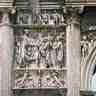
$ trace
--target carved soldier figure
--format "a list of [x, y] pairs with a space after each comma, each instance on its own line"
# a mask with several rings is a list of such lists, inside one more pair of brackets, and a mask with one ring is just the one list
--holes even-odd
[[52, 83], [51, 76], [50, 72], [46, 71], [44, 71], [42, 79], [42, 87], [47, 87], [45, 88], [51, 87]]
[[34, 88], [35, 86], [34, 81], [32, 75], [30, 76], [28, 78], [28, 75], [25, 81], [25, 88]]
[[25, 80], [28, 74], [28, 72], [25, 72], [21, 78], [20, 76], [17, 80], [16, 78], [15, 84], [15, 87], [18, 88], [24, 88], [25, 86]]
[[[35, 62], [36, 66], [40, 67], [39, 66], [39, 56], [40, 56], [39, 52], [39, 48], [37, 43], [33, 46], [32, 50], [33, 49], [32, 51], [33, 55], [32, 57]], [[37, 39], [36, 42], [38, 42]]]
[[32, 49], [33, 46], [29, 44], [28, 43], [25, 47], [25, 49], [24, 60], [25, 62], [23, 63], [31, 64], [33, 58], [31, 57], [33, 56]]
[[63, 14], [61, 14], [60, 17], [60, 22], [61, 24], [65, 24], [65, 19]]
[[57, 47], [58, 49], [58, 53], [57, 58], [58, 62], [61, 62], [63, 58], [63, 53], [64, 53], [63, 49], [63, 45], [61, 40], [59, 40], [63, 38], [60, 36], [57, 37], [58, 43]]
[[46, 10], [44, 10], [44, 14], [42, 14], [43, 25], [44, 24], [49, 24], [49, 14], [46, 13]]
[[[27, 29], [24, 30], [24, 35], [22, 35], [21, 39], [22, 37], [21, 49], [22, 47], [21, 52], [22, 56], [23, 60], [22, 60], [24, 64], [24, 58], [26, 50], [25, 47], [27, 44], [29, 39], [28, 34], [29, 36], [29, 30]], [[22, 65], [25, 66], [25, 64]]]
[[46, 65], [47, 68], [52, 66], [52, 38], [48, 33], [48, 39], [46, 43], [45, 44], [46, 57], [46, 61], [47, 67]]
[[54, 22], [54, 24], [59, 24], [60, 22], [60, 15], [56, 12], [58, 11], [54, 10], [53, 18]]
[[83, 58], [88, 55], [89, 43], [87, 40], [87, 37], [85, 36], [83, 36], [83, 41], [81, 41], [81, 46], [82, 56]]
[[64, 50], [63, 52], [63, 45], [61, 40], [60, 42], [60, 38], [63, 38], [59, 36], [58, 35], [55, 39], [55, 41], [53, 43], [53, 55], [54, 59], [52, 59], [54, 66], [57, 67], [57, 65], [55, 64], [62, 63], [63, 57]]
[[52, 76], [54, 85], [56, 86], [54, 87], [63, 87], [63, 85], [60, 81], [62, 80], [59, 79], [61, 79], [59, 75], [61, 74], [57, 72], [53, 72]]
[[28, 24], [29, 17], [28, 14], [23, 13], [19, 13], [18, 16], [18, 23], [21, 24]]
[[16, 48], [15, 46], [16, 58], [17, 68], [20, 68], [20, 66], [22, 62], [22, 61], [21, 48], [21, 44], [20, 40], [17, 39], [20, 39], [16, 37]]
[[46, 68], [46, 63], [45, 65], [46, 61], [46, 46], [45, 46], [47, 42], [48, 41], [46, 37], [42, 37], [44, 38], [41, 38], [39, 44], [40, 42], [39, 46], [40, 44], [39, 48], [40, 54], [40, 67], [42, 68]]

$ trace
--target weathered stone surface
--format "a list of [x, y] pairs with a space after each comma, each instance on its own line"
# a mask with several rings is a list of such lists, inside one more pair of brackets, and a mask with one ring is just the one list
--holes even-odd
[[[11, 27], [7, 25], [8, 23], [9, 22], [4, 20], [7, 20], [8, 20], [8, 15], [4, 13], [3, 20], [4, 23], [5, 21], [5, 23], [0, 25], [0, 82], [1, 80], [0, 85], [0, 90], [1, 88], [0, 92], [0, 96], [10, 96], [11, 84], [11, 69], [12, 65], [13, 51], [13, 41], [14, 43], [13, 36], [13, 31]], [[7, 18], [5, 19], [4, 18], [5, 16]]]
[[67, 59], [68, 73], [68, 96], [79, 96], [80, 94], [80, 32], [79, 27], [73, 24], [71, 24], [67, 26], [67, 50], [66, 48], [67, 52]]
[[66, 36], [67, 40], [66, 45], [67, 49], [66, 47], [67, 54], [67, 58], [66, 56], [67, 60], [66, 61], [68, 69], [68, 79], [67, 77], [68, 81], [68, 94], [66, 95], [71, 96], [80, 96], [80, 28], [78, 15], [76, 17], [76, 13], [78, 14], [77, 11], [78, 13], [78, 9], [75, 8], [75, 11], [74, 8], [72, 8], [69, 10], [70, 14], [70, 15], [67, 21], [69, 22], [67, 22], [66, 33], [67, 35]]

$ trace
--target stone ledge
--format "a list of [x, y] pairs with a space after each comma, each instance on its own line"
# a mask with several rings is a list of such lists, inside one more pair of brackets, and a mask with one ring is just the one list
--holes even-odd
[[92, 95], [96, 94], [96, 91], [89, 90], [85, 89], [81, 90], [80, 89], [80, 94], [86, 96], [94, 96]]

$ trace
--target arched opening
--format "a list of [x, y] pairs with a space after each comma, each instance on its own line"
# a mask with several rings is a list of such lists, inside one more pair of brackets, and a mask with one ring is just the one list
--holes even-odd
[[[94, 48], [91, 48], [90, 54], [88, 56], [85, 63], [81, 65], [81, 89], [92, 90], [92, 79], [93, 77], [96, 73], [96, 46], [92, 47]], [[96, 84], [95, 85], [96, 87]]]

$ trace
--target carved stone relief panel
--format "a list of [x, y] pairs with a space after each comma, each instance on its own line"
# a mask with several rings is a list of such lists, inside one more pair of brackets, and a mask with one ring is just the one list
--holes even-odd
[[44, 70], [38, 71], [40, 70], [35, 70], [29, 71], [31, 70], [25, 71], [23, 71], [19, 70], [21, 71], [16, 72], [15, 79], [15, 88], [18, 89], [22, 88], [21, 89], [23, 88], [24, 89], [28, 89], [41, 88], [66, 88], [67, 84], [66, 86], [66, 75], [64, 71], [52, 70]]
[[31, 69], [38, 68], [64, 68], [65, 64], [64, 65], [65, 59], [64, 60], [65, 56], [65, 33], [63, 32], [32, 32], [32, 30], [25, 29], [21, 31], [24, 31], [20, 33], [23, 35], [16, 35], [16, 39], [15, 46], [16, 44], [15, 51], [16, 49], [15, 54], [16, 54], [15, 57], [16, 68], [33, 68]]
[[18, 10], [17, 13], [17, 24], [27, 24], [28, 25], [35, 24], [50, 25], [62, 25], [63, 24], [64, 26], [65, 22], [65, 18], [64, 14], [63, 9], [61, 9], [55, 10], [57, 9], [51, 10], [44, 9], [42, 10], [37, 14], [31, 14], [33, 13], [29, 10]]
[[15, 85], [14, 83], [15, 88], [27, 88], [25, 89], [32, 88], [65, 88], [67, 87], [66, 80], [66, 72], [64, 68], [66, 67], [65, 60], [65, 54], [66, 50], [65, 45], [66, 44], [64, 28], [56, 28], [58, 29], [52, 28], [53, 29], [47, 28], [46, 30], [46, 28], [42, 30], [42, 28], [40, 29], [33, 29], [21, 28], [17, 30], [16, 29], [15, 36], [15, 59], [14, 63], [15, 75]]
[[53, 88], [67, 88], [65, 81], [66, 83], [66, 73], [63, 71], [59, 71], [55, 70], [47, 71], [42, 70], [41, 73], [41, 78], [42, 76], [41, 80], [41, 84], [43, 88], [48, 88], [46, 87]]

